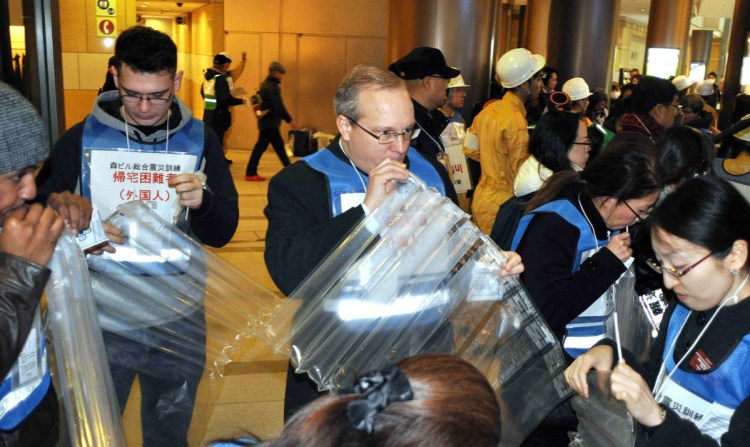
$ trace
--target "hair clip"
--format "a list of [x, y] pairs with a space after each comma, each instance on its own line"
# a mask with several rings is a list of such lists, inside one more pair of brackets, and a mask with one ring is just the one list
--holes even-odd
[[413, 392], [407, 377], [397, 366], [393, 365], [387, 369], [369, 372], [359, 377], [356, 384], [352, 388], [339, 390], [338, 394], [361, 394], [360, 399], [349, 402], [347, 408], [347, 418], [356, 430], [367, 434], [372, 434], [374, 429], [374, 417], [392, 403], [413, 400]]

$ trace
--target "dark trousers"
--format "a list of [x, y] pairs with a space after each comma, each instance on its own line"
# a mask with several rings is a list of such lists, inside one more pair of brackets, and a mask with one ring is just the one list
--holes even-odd
[[227, 150], [224, 146], [224, 142], [225, 134], [227, 130], [223, 130], [221, 131], [215, 131], [215, 133], [216, 133], [220, 143], [223, 150], [223, 153], [226, 154]]
[[288, 166], [290, 161], [286, 154], [283, 141], [278, 127], [267, 129], [260, 129], [258, 140], [253, 149], [246, 169], [246, 175], [249, 176], [257, 175], [257, 170], [260, 159], [270, 143], [284, 166]]
[[[141, 394], [141, 419], [144, 447], [158, 446], [187, 447], [187, 436], [191, 421], [196, 394], [205, 364], [205, 318], [203, 312], [197, 312], [191, 316], [161, 326], [138, 329], [122, 334], [103, 332], [105, 346], [121, 413], [124, 411], [135, 376], [139, 375]], [[178, 340], [165, 334], [179, 334]]]

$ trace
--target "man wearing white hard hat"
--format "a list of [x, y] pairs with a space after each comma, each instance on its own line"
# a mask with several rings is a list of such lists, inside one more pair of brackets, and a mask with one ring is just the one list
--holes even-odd
[[497, 81], [507, 90], [502, 100], [493, 102], [480, 112], [467, 132], [465, 143], [465, 153], [480, 161], [482, 174], [475, 191], [472, 206], [472, 212], [477, 226], [488, 235], [491, 231], [499, 206], [513, 195], [513, 183], [521, 165], [529, 157], [528, 148], [529, 135], [527, 126], [525, 101], [541, 88], [542, 81], [540, 70], [545, 66], [545, 58], [522, 48], [507, 51], [497, 62], [495, 69]]
[[678, 97], [681, 101], [688, 93], [688, 89], [693, 85], [693, 81], [690, 80], [687, 76], [683, 75], [679, 75], [672, 79], [671, 81], [678, 91]]
[[708, 80], [703, 80], [697, 84], [695, 89], [695, 93], [701, 96], [705, 103], [703, 111], [705, 110], [712, 114], [714, 118], [714, 126], [718, 127], [719, 114], [717, 110], [712, 106], [710, 101], [713, 99], [715, 100], [714, 93], [714, 83]]
[[[588, 85], [582, 77], [575, 77], [565, 82], [561, 90], [568, 95], [570, 99], [569, 107], [571, 112], [585, 114], [589, 105], [589, 98], [592, 94]], [[588, 117], [584, 117], [587, 125], [589, 127], [592, 123]]]
[[454, 122], [462, 124], [465, 124], [465, 120], [459, 110], [464, 107], [466, 95], [466, 88], [471, 87], [464, 82], [463, 78], [460, 74], [452, 79], [448, 82], [446, 99], [440, 110], [447, 118], [449, 122]]

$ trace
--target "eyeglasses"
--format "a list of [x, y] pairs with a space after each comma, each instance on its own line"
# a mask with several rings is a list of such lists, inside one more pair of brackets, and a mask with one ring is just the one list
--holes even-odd
[[664, 103], [665, 106], [674, 107], [679, 111], [677, 112], [682, 112], [683, 110], [683, 109], [682, 105], [677, 105], [670, 103]]
[[379, 134], [376, 134], [365, 128], [358, 123], [353, 119], [347, 116], [344, 116], [350, 121], [369, 135], [378, 140], [379, 144], [389, 144], [395, 142], [401, 136], [405, 142], [412, 139], [417, 138], [420, 133], [421, 129], [415, 124], [405, 129], [401, 132], [384, 131]]
[[576, 145], [581, 145], [593, 147], [594, 145], [594, 143], [590, 141], [586, 141], [584, 142], [574, 142], [571, 144]]
[[648, 259], [647, 264], [655, 271], [660, 274], [667, 273], [678, 279], [680, 279], [696, 267], [705, 260], [712, 256], [715, 253], [710, 253], [705, 256], [690, 266], [681, 271], [677, 271], [676, 269], [672, 268], [663, 267], [659, 262], [653, 259]]
[[635, 216], [638, 220], [643, 221], [649, 216], [651, 212], [650, 210], [646, 211], [643, 215], [635, 211], [627, 202], [628, 201], [622, 201], [622, 202]]
[[[160, 93], [156, 96], [148, 95], [141, 94], [122, 89], [120, 93], [121, 93], [121, 98], [124, 102], [133, 103], [139, 103], [144, 100], [145, 100], [154, 105], [163, 105], [172, 99], [172, 90], [165, 91]], [[167, 96], [163, 96], [168, 93], [170, 94]]]

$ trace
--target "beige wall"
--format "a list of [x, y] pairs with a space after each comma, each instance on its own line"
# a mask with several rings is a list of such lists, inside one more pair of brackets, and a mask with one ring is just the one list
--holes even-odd
[[[104, 83], [108, 60], [113, 53], [114, 40], [96, 37], [96, 28], [95, 4], [90, 0], [59, 0], [63, 81], [65, 109], [65, 124], [67, 129], [80, 121], [89, 113], [98, 90]], [[119, 0], [118, 5], [117, 26], [120, 31], [135, 23], [135, 0]]]
[[619, 75], [619, 68], [625, 68], [627, 78], [627, 71], [632, 68], [638, 68], [643, 74], [645, 62], [645, 46], [647, 26], [621, 18], [619, 26], [613, 69], [613, 80], [617, 80]]
[[[298, 125], [332, 133], [336, 132], [332, 101], [335, 87], [346, 72], [358, 64], [385, 66], [385, 45], [387, 0], [329, 0], [322, 2], [307, 0], [226, 0], [209, 4], [191, 12], [186, 24], [177, 25], [172, 18], [153, 19], [147, 17], [143, 23], [171, 35], [178, 47], [178, 70], [184, 71], [183, 83], [178, 95], [193, 111], [196, 118], [202, 118], [203, 103], [199, 93], [204, 70], [212, 65], [212, 55], [224, 50], [229, 51], [237, 63], [243, 51], [249, 53], [245, 71], [235, 84], [253, 93], [266, 76], [268, 63], [280, 60], [289, 70], [282, 83], [282, 93], [287, 106]], [[114, 50], [104, 39], [96, 37], [94, 8], [92, 0], [60, 0], [62, 31], [63, 82], [65, 91], [65, 127], [70, 127], [84, 118], [89, 111], [104, 80], [108, 60]], [[257, 137], [257, 125], [250, 109], [234, 107], [234, 124], [227, 138], [228, 147], [251, 149]], [[119, 5], [118, 26], [120, 31], [135, 24], [135, 0], [120, 0]], [[284, 125], [281, 133], [285, 135], [289, 127]]]
[[[248, 52], [248, 60], [244, 74], [234, 83], [253, 93], [267, 74], [268, 64], [277, 59], [287, 67], [287, 73], [282, 82], [282, 94], [286, 105], [298, 125], [330, 133], [336, 133], [332, 101], [336, 86], [345, 73], [359, 63], [384, 67], [387, 0], [328, 0], [324, 2], [305, 0], [224, 0], [225, 45], [234, 57], [244, 51]], [[227, 140], [228, 147], [251, 149], [257, 137], [257, 125], [250, 110], [236, 107], [234, 111], [234, 123]], [[289, 128], [284, 124], [282, 136]]]

